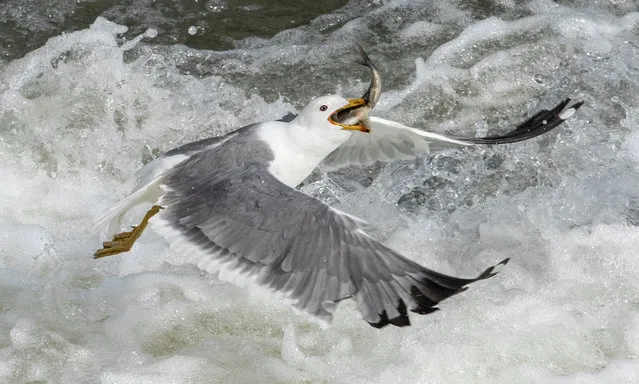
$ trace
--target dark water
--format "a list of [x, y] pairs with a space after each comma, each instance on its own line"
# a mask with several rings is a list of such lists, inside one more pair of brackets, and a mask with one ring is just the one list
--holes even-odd
[[[117, 1], [107, 0], [72, 1], [68, 0], [56, 1], [42, 0], [10, 0], [0, 2], [0, 57], [7, 61], [21, 56], [45, 43], [48, 38], [61, 34], [87, 28], [99, 15], [130, 28], [126, 35], [130, 37], [141, 33], [151, 26], [159, 31], [155, 44], [183, 44], [199, 49], [222, 50], [233, 48], [237, 41], [249, 37], [270, 37], [281, 31], [307, 24], [315, 18], [345, 5], [347, 0], [335, 0], [282, 2], [274, 0], [128, 0]], [[191, 25], [198, 28], [196, 35], [189, 35], [188, 30]]]

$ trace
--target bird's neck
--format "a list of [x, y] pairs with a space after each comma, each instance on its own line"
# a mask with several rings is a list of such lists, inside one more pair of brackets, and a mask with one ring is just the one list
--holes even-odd
[[324, 135], [311, 128], [301, 126], [293, 122], [289, 123], [274, 122], [264, 124], [258, 132], [258, 136], [272, 147], [274, 157], [269, 166], [269, 171], [282, 182], [291, 187], [299, 185], [317, 166], [326, 156], [336, 149], [349, 138], [351, 134], [335, 135]]

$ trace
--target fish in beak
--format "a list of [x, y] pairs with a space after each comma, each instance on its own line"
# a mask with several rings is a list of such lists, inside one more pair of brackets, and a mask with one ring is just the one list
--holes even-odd
[[335, 125], [341, 126], [343, 130], [354, 130], [367, 133], [371, 131], [370, 122], [368, 115], [378, 102], [381, 94], [381, 77], [376, 67], [372, 61], [361, 46], [358, 43], [356, 48], [361, 58], [356, 62], [367, 67], [371, 70], [371, 81], [368, 89], [362, 98], [353, 99], [349, 99], [347, 105], [339, 109], [329, 116], [329, 121]]

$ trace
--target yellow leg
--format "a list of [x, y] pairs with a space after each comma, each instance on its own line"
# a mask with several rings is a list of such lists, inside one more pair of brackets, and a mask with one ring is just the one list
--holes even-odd
[[159, 212], [159, 210], [163, 208], [155, 204], [146, 214], [139, 225], [133, 227], [132, 231], [119, 233], [113, 236], [112, 241], [103, 242], [103, 248], [94, 253], [94, 259], [110, 256], [129, 251], [136, 240], [139, 238], [146, 227], [150, 218]]

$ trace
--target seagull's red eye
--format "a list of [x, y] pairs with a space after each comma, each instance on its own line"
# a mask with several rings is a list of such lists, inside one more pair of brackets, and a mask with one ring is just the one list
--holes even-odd
[[320, 111], [325, 111], [329, 108], [328, 107], [327, 105], [323, 105], [319, 107]]

